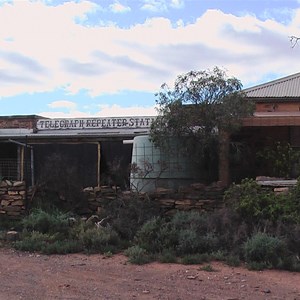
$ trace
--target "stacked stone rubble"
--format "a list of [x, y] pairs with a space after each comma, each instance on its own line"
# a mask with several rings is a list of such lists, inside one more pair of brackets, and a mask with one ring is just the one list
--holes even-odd
[[[155, 192], [147, 194], [147, 197], [151, 200], [159, 204], [162, 210], [168, 213], [172, 213], [178, 210], [187, 210], [210, 211], [223, 207], [224, 204], [223, 199], [224, 188], [217, 184], [213, 184], [208, 186], [200, 183], [196, 183], [186, 187], [182, 187], [177, 191], [169, 189], [158, 188]], [[123, 192], [119, 189], [115, 187], [102, 186], [103, 187], [90, 187], [83, 189], [88, 202], [88, 206], [91, 213], [101, 212], [101, 206], [109, 201], [116, 199], [118, 197], [126, 201], [138, 196], [129, 191]], [[139, 194], [139, 198], [144, 198], [145, 194]]]
[[223, 199], [224, 188], [217, 184], [213, 184], [208, 186], [200, 183], [196, 183], [186, 187], [179, 188], [179, 190], [175, 192], [171, 190], [159, 189], [154, 193], [149, 196], [159, 202], [161, 207], [168, 213], [174, 212], [178, 210], [185, 210], [212, 211], [219, 208], [223, 207], [224, 204]]
[[26, 195], [25, 188], [25, 183], [21, 181], [17, 181], [13, 182], [8, 180], [3, 180], [5, 181], [0, 181], [0, 216], [7, 216], [11, 218], [17, 218], [22, 216], [25, 212], [25, 199]]
[[117, 187], [102, 186], [100, 187], [88, 187], [83, 190], [85, 196], [88, 202], [88, 208], [91, 212], [95, 212], [99, 213], [101, 210], [101, 206], [108, 201], [110, 201], [116, 199], [116, 197], [121, 195], [122, 194], [119, 188]]

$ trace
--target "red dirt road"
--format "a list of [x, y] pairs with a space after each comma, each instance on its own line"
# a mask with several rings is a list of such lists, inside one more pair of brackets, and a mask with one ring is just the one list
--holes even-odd
[[20, 252], [9, 249], [0, 249], [0, 300], [31, 299], [73, 299], [113, 299], [168, 299], [173, 300], [198, 299], [227, 300], [250, 299], [283, 299], [300, 300], [300, 273], [294, 273], [283, 271], [250, 271], [244, 268], [233, 268], [220, 263], [211, 263], [216, 272], [209, 272], [201, 270], [204, 265], [186, 265], [153, 263], [141, 266], [129, 264], [126, 257], [119, 255], [107, 258], [101, 255], [85, 255], [81, 254], [63, 255], [54, 255], [50, 256]]

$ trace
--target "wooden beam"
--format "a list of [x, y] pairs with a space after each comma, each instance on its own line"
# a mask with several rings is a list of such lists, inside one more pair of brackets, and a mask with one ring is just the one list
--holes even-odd
[[101, 160], [101, 144], [102, 143], [98, 142], [98, 153], [97, 168], [97, 186], [100, 187], [100, 178], [101, 180], [100, 176]]

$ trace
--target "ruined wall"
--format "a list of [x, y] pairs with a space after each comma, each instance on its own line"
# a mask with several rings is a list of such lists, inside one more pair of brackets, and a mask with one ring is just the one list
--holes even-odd
[[34, 129], [36, 126], [36, 122], [38, 118], [43, 118], [41, 117], [33, 115], [29, 116], [8, 116], [0, 117], [0, 129], [22, 128], [29, 129]]
[[22, 217], [25, 213], [25, 199], [26, 195], [25, 188], [25, 183], [22, 181], [13, 181], [5, 180], [0, 182], [0, 217], [5, 216], [10, 218], [15, 219]]
[[[151, 201], [158, 203], [164, 213], [171, 214], [179, 210], [186, 210], [211, 211], [223, 207], [223, 195], [224, 189], [216, 184], [208, 186], [199, 183], [181, 188], [177, 191], [159, 188], [155, 192], [148, 194], [143, 193], [138, 196], [142, 198], [149, 197]], [[14, 181], [5, 180], [0, 182], [0, 217], [5, 216], [12, 219], [17, 219], [23, 217], [25, 214], [25, 199], [26, 195], [25, 190], [25, 183], [21, 181]], [[84, 193], [88, 202], [88, 209], [81, 213], [86, 214], [91, 214], [100, 213], [103, 204], [113, 200], [117, 197], [126, 201], [128, 201], [137, 195], [129, 191], [122, 191], [118, 188], [114, 188], [106, 186], [100, 187], [89, 187], [84, 189]], [[31, 192], [28, 190], [28, 197], [31, 197]]]
[[[210, 211], [223, 207], [224, 204], [223, 199], [224, 188], [217, 184], [213, 184], [208, 186], [200, 183], [196, 183], [186, 187], [182, 187], [177, 191], [160, 188], [154, 192], [146, 195], [153, 201], [157, 203], [166, 214], [171, 214], [179, 210], [187, 210]], [[128, 200], [136, 195], [129, 191], [123, 192], [118, 189], [107, 187], [90, 187], [83, 190], [87, 198], [90, 211], [93, 212], [100, 212], [102, 203], [115, 199], [117, 197]], [[145, 193], [138, 195], [142, 198], [145, 197]]]

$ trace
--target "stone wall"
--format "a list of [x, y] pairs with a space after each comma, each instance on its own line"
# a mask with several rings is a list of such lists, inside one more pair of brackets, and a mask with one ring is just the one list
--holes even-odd
[[[213, 184], [208, 186], [200, 183], [196, 183], [189, 186], [180, 188], [176, 191], [169, 189], [158, 188], [155, 192], [146, 194], [151, 200], [157, 202], [163, 211], [167, 214], [171, 214], [179, 210], [185, 210], [212, 211], [219, 208], [223, 208], [224, 204], [223, 200], [224, 188], [217, 184]], [[135, 196], [129, 191], [123, 192], [118, 189], [105, 186], [106, 187], [97, 187], [95, 188], [89, 187], [83, 190], [88, 200], [88, 205], [91, 212], [95, 213], [100, 212], [102, 203], [115, 199], [117, 197], [127, 200]], [[145, 192], [139, 195], [141, 198], [145, 197]]]
[[[141, 198], [148, 197], [153, 201], [159, 204], [163, 212], [170, 215], [178, 210], [187, 210], [210, 211], [223, 207], [223, 195], [224, 189], [216, 184], [208, 186], [199, 183], [197, 184], [193, 184], [187, 187], [182, 187], [177, 191], [159, 188], [155, 192], [148, 194], [143, 193], [139, 195]], [[5, 216], [14, 219], [18, 219], [25, 215], [25, 199], [26, 195], [25, 190], [25, 183], [21, 181], [12, 182], [12, 181], [5, 180], [0, 182], [0, 217]], [[101, 212], [101, 208], [104, 202], [111, 201], [118, 197], [127, 201], [136, 196], [131, 191], [121, 191], [120, 189], [106, 186], [100, 187], [89, 187], [84, 189], [84, 193], [88, 202], [88, 210], [83, 213], [86, 214], [93, 214]], [[30, 190], [27, 197], [31, 196]]]
[[25, 188], [25, 183], [22, 181], [17, 181], [13, 182], [8, 180], [0, 181], [0, 217], [5, 216], [14, 219], [22, 217], [25, 213], [25, 199], [26, 195]]

